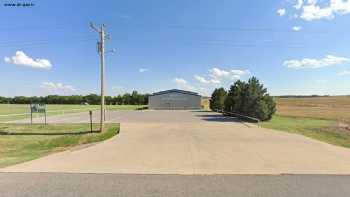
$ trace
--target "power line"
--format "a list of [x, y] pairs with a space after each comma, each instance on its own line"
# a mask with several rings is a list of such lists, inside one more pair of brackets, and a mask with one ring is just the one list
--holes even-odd
[[[50, 39], [45, 39], [33, 40], [29, 40], [27, 39], [25, 40], [10, 41], [0, 42], [0, 44], [10, 44], [14, 43], [29, 42], [27, 41], [31, 42], [35, 42], [46, 41]], [[81, 34], [83, 35], [78, 35], [64, 36], [63, 39], [69, 39], [73, 38], [71, 39], [82, 38], [91, 38], [94, 36], [90, 34]]]
[[[241, 48], [253, 48], [257, 47], [272, 48], [300, 48], [305, 47], [304, 44], [292, 43], [285, 43], [281, 44], [274, 42], [265, 42], [260, 44], [252, 43], [237, 43], [236, 41], [215, 39], [216, 40], [200, 40], [194, 41], [192, 40], [188, 42], [182, 40], [175, 42], [187, 45], [210, 46], [226, 47]], [[0, 47], [21, 47], [43, 45], [47, 45], [53, 43], [63, 44], [81, 42], [85, 42], [94, 40], [95, 36], [88, 34], [84, 34], [82, 35], [64, 36], [63, 41], [59, 40], [43, 39], [36, 40], [14, 41], [10, 41], [0, 42]], [[272, 29], [252, 29], [248, 28], [242, 30], [256, 30], [267, 31]], [[187, 26], [171, 26], [169, 27], [182, 28], [187, 28]]]
[[[20, 41], [16, 41], [0, 42], [0, 47], [15, 47], [28, 46], [45, 45], [53, 43], [59, 44], [63, 44], [80, 42], [84, 42], [88, 41], [97, 40], [91, 36], [84, 36], [80, 37], [66, 37], [62, 43], [62, 40], [54, 40], [48, 39], [34, 40]], [[72, 40], [67, 40], [67, 38], [70, 39], [74, 39]]]
[[279, 44], [264, 44], [246, 43], [234, 43], [226, 42], [228, 43], [212, 42], [205, 42], [207, 41], [201, 42], [201, 41], [196, 43], [192, 42], [188, 42], [184, 44], [188, 45], [192, 45], [207, 46], [220, 46], [224, 47], [241, 48], [304, 48], [307, 46], [300, 44], [285, 44], [287, 45]]
[[295, 33], [318, 34], [324, 34], [329, 32], [327, 32], [321, 31], [323, 32], [315, 31], [309, 31], [305, 30], [297, 32], [291, 29], [280, 28], [262, 27], [241, 27], [225, 26], [221, 26], [199, 25], [192, 25], [170, 24], [146, 24], [138, 23], [140, 24], [133, 23], [135, 24], [123, 24], [126, 26], [142, 28], [155, 28], [172, 29], [189, 30], [194, 31], [192, 30], [199, 31], [211, 31], [232, 32], [258, 32], [279, 33], [292, 33], [297, 34]]
[[[329, 33], [324, 31], [320, 32], [321, 31], [309, 31], [305, 29], [302, 31], [296, 32], [291, 29], [282, 28], [260, 27], [243, 27], [223, 26], [201, 25], [194, 25], [188, 24], [190, 25], [176, 24], [157, 24], [135, 23], [119, 23], [118, 26], [125, 26], [141, 28], [151, 28], [172, 29], [189, 30], [194, 31], [192, 30], [206, 31], [237, 32], [257, 32], [280, 33], [296, 33], [301, 34], [299, 33], [312, 34], [324, 34]], [[4, 24], [0, 29], [0, 31], [25, 30], [38, 30], [42, 29], [47, 30], [50, 28], [61, 29], [67, 28], [70, 26], [75, 28], [75, 27], [79, 26], [83, 27], [84, 23], [56, 23], [58, 24], [36, 25], [18, 26], [8, 27], [4, 27]]]
[[[0, 47], [4, 48], [21, 47], [33, 46], [46, 45], [53, 43], [51, 42], [36, 42], [32, 43], [25, 43], [21, 44], [9, 45], [0, 45]], [[97, 39], [86, 39], [82, 40], [78, 40], [72, 41], [69, 43], [80, 42], [86, 42], [95, 40]], [[68, 43], [55, 43], [58, 44], [62, 44], [66, 45]]]
[[12, 26], [0, 25], [0, 31], [4, 31], [21, 30], [50, 30], [50, 28], [53, 29], [62, 29], [70, 27], [75, 27], [79, 26], [84, 27], [84, 24], [82, 23], [75, 23], [69, 22], [71, 23], [58, 23], [54, 24], [38, 25], [28, 25], [16, 26]]
[[[187, 42], [180, 41], [176, 41], [176, 44], [193, 45], [210, 47], [211, 46], [216, 47], [214, 46], [222, 47], [243, 48], [306, 48], [311, 46], [307, 46], [300, 44], [297, 43], [293, 44], [285, 44], [287, 45], [279, 44], [264, 44], [246, 43], [224, 42], [218, 42], [210, 40], [210, 41]], [[0, 44], [0, 47], [6, 48], [19, 47], [35, 46], [44, 45], [48, 45], [53, 43], [58, 44], [68, 44], [65, 42], [53, 41], [45, 40], [41, 40], [43, 41], [29, 42], [18, 43], [4, 44]], [[92, 38], [94, 39], [76, 39], [68, 42], [68, 43], [87, 42], [91, 41], [95, 41], [96, 39]]]

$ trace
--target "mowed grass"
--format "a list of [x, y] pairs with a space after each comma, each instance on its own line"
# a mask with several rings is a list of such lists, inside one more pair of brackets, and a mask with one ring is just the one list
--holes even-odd
[[273, 119], [269, 121], [261, 123], [262, 127], [299, 134], [328, 143], [340, 146], [350, 148], [350, 96], [334, 96], [330, 97], [321, 97], [299, 98], [276, 98], [277, 106], [277, 112]]
[[[90, 124], [51, 124], [47, 125], [35, 124], [31, 125], [27, 124], [10, 124], [0, 123], [0, 167], [4, 167], [15, 164], [35, 159], [49, 154], [55, 152], [66, 150], [79, 145], [92, 143], [102, 141], [112, 137], [119, 132], [119, 124], [114, 124], [110, 123], [106, 124], [105, 131], [101, 133], [98, 132], [90, 133]], [[93, 124], [93, 131], [98, 131], [99, 125], [97, 124]], [[7, 133], [11, 133], [13, 135], [8, 135]]]
[[345, 129], [346, 128], [341, 128], [337, 126], [337, 121], [332, 120], [318, 119], [314, 118], [292, 117], [287, 117], [275, 115], [271, 121], [261, 123], [262, 127], [274, 129], [276, 130], [299, 134], [315, 139], [335, 145], [350, 148], [350, 131]]
[[328, 97], [321, 97], [299, 98], [276, 98], [277, 106], [277, 114], [282, 116], [305, 117], [316, 118], [340, 121], [350, 123], [350, 96], [332, 96]]
[[[5, 122], [9, 121], [22, 119], [26, 119], [30, 118], [30, 114], [24, 114], [26, 113], [30, 113], [30, 108], [28, 104], [0, 104], [0, 122]], [[97, 105], [62, 105], [64, 104], [57, 105], [52, 104], [48, 105], [47, 106], [47, 114], [48, 116], [65, 114], [67, 113], [71, 113], [86, 112], [90, 110], [99, 110], [101, 106]], [[116, 110], [135, 110], [144, 107], [143, 105], [106, 105], [107, 110], [113, 111]], [[38, 117], [44, 115], [42, 114], [34, 113], [34, 117]]]

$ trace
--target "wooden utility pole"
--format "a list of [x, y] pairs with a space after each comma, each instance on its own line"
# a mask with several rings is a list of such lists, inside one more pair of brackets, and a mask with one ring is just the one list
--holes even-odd
[[100, 132], [102, 132], [104, 131], [105, 113], [105, 95], [104, 88], [105, 80], [104, 76], [105, 72], [105, 57], [104, 59], [105, 53], [105, 36], [106, 38], [105, 30], [105, 26], [103, 23], [100, 28], [98, 28], [92, 23], [90, 23], [90, 27], [94, 30], [99, 33], [99, 37], [100, 39], [98, 43], [97, 42], [98, 48], [98, 52], [100, 56], [101, 72], [100, 70], [101, 78], [101, 98], [100, 121]]

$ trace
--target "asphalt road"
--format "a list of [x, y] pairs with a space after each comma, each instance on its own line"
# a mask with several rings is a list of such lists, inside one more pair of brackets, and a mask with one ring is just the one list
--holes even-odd
[[280, 175], [276, 176], [272, 175], [212, 175], [208, 176], [194, 175], [131, 175], [109, 174], [76, 174], [54, 173], [0, 173], [0, 197], [23, 197], [27, 196], [36, 197], [68, 197], [85, 196], [83, 197], [102, 196], [139, 196], [155, 197], [160, 196], [175, 197], [220, 197], [228, 196], [251, 197], [342, 197], [349, 196], [350, 192], [350, 176], [320, 175]]

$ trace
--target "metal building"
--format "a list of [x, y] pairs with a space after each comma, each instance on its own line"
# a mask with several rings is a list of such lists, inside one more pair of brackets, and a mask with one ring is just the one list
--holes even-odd
[[187, 91], [175, 89], [171, 89], [173, 90], [169, 90], [157, 92], [149, 96], [149, 101], [148, 105], [149, 109], [171, 110], [188, 110], [201, 109], [201, 97], [198, 93]]

